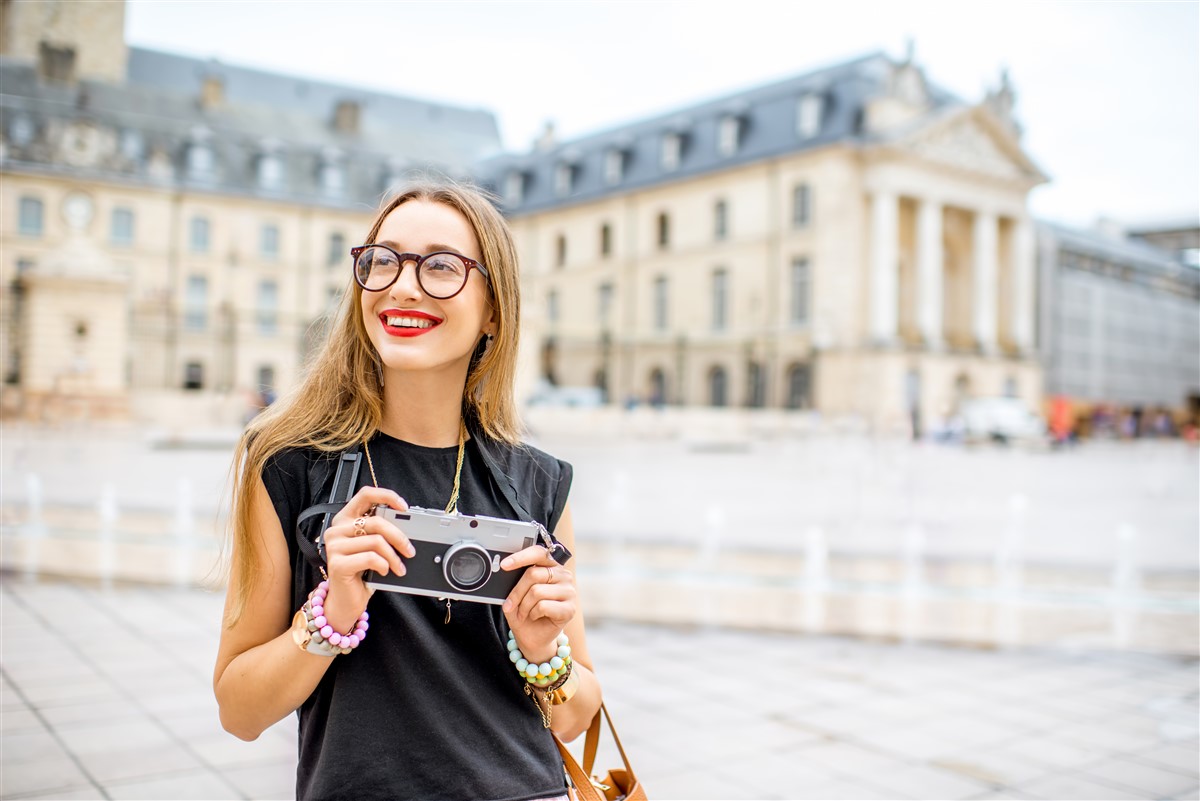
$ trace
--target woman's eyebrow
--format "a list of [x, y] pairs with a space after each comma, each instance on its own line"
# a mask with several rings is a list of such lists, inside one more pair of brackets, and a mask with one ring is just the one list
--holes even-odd
[[[438, 243], [428, 243], [423, 253], [426, 254], [441, 251], [449, 251], [461, 255], [461, 251], [457, 248], [449, 245]], [[394, 241], [388, 240], [380, 240], [375, 244], [382, 244], [391, 247], [399, 252], [405, 252], [404, 248]]]

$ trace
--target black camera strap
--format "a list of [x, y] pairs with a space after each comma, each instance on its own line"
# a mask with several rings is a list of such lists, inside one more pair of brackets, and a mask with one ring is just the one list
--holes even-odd
[[[324, 545], [324, 533], [330, 524], [334, 515], [342, 509], [353, 498], [363, 455], [355, 447], [340, 454], [333, 483], [328, 502], [311, 506], [304, 510], [298, 517], [296, 523], [296, 540], [303, 555], [309, 563], [322, 572], [327, 563]], [[318, 515], [324, 516], [318, 533], [311, 539], [304, 534], [302, 524]]]

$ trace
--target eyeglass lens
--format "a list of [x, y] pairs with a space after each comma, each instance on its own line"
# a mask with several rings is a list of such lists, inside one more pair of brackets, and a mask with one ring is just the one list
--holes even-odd
[[[425, 257], [420, 261], [417, 272], [417, 280], [424, 293], [435, 298], [448, 298], [461, 290], [467, 279], [468, 267], [460, 257], [450, 253], [436, 253]], [[364, 249], [357, 258], [355, 268], [358, 282], [368, 290], [379, 291], [387, 288], [396, 281], [402, 267], [401, 261], [395, 253], [384, 247], [372, 246]]]

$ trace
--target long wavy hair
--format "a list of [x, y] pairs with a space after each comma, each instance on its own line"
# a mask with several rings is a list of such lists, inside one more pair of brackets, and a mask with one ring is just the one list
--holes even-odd
[[[379, 357], [368, 336], [362, 317], [360, 298], [363, 290], [350, 277], [328, 334], [310, 362], [299, 384], [251, 421], [237, 444], [234, 462], [235, 473], [230, 524], [233, 549], [229, 570], [231, 602], [227, 626], [238, 621], [257, 583], [261, 568], [253, 524], [251, 497], [268, 459], [286, 448], [305, 447], [337, 453], [374, 435], [381, 423], [384, 407]], [[488, 197], [481, 190], [456, 183], [416, 183], [383, 203], [363, 244], [373, 243], [386, 216], [397, 207], [414, 199], [440, 203], [459, 211], [471, 224], [482, 250], [482, 261], [488, 267], [496, 327], [493, 341], [483, 350], [482, 342], [471, 359], [462, 399], [463, 411], [489, 437], [512, 444], [519, 441], [520, 427], [513, 396], [519, 333], [519, 281], [517, 256], [509, 226]]]

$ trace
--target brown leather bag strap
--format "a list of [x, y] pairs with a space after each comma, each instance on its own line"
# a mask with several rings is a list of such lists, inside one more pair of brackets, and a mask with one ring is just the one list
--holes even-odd
[[597, 716], [602, 712], [607, 721], [610, 733], [616, 745], [627, 772], [631, 780], [635, 779], [635, 774], [624, 750], [611, 716], [603, 702]]
[[586, 733], [583, 765], [583, 769], [589, 776], [593, 774], [593, 770], [598, 747], [601, 725], [601, 712], [598, 710], [591, 723]]
[[598, 747], [602, 716], [616, 745], [631, 783], [637, 779], [634, 773], [606, 706], [602, 703], [588, 728], [585, 741], [584, 763], [581, 767], [564, 743], [554, 734], [554, 739], [563, 758], [565, 768], [577, 790], [579, 799], [583, 801], [606, 801], [592, 783], [591, 778]]
[[[566, 772], [575, 788], [577, 801], [607, 801], [592, 783], [590, 776], [578, 763], [567, 747], [555, 734], [554, 739], [562, 757]], [[595, 721], [598, 722], [600, 714], [598, 710]]]

